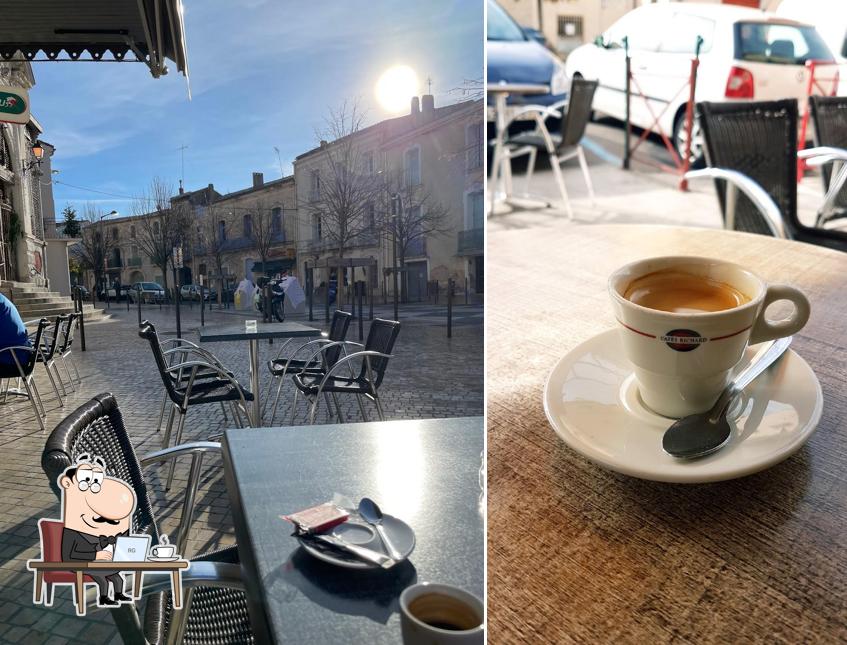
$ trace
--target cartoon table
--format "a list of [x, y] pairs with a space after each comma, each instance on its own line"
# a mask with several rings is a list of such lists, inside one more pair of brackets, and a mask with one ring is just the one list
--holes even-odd
[[150, 572], [171, 573], [171, 586], [174, 609], [181, 609], [182, 605], [181, 592], [181, 571], [188, 568], [189, 562], [185, 560], [178, 560], [170, 562], [113, 562], [109, 561], [71, 562], [46, 562], [38, 560], [28, 561], [27, 569], [37, 572], [35, 603], [41, 603], [43, 571], [67, 571], [76, 573], [75, 600], [78, 614], [85, 614], [85, 602], [83, 576], [89, 571], [102, 570], [114, 570], [118, 569], [122, 572], [134, 572], [133, 593], [133, 598], [138, 599], [141, 595], [141, 585], [144, 573]]

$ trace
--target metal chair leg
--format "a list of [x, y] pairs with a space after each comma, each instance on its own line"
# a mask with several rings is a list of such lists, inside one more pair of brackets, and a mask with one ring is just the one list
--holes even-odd
[[537, 150], [538, 149], [534, 148], [529, 152], [529, 156], [527, 169], [525, 187], [525, 194], [528, 195], [530, 194], [529, 190], [530, 184], [534, 170], [537, 154]]
[[282, 387], [284, 383], [284, 373], [283, 376], [279, 377], [279, 383], [273, 405], [270, 419], [270, 423], [273, 424], [278, 407], [279, 402], [281, 394]]
[[345, 419], [338, 400], [336, 393], [332, 393], [332, 399], [335, 405], [338, 415], [339, 423], [345, 423]]
[[69, 359], [72, 366], [73, 366], [76, 377], [77, 383], [81, 384], [81, 376], [76, 365], [75, 361], [71, 355], [70, 351], [68, 354], [68, 359]]
[[291, 414], [290, 425], [294, 426], [295, 420], [296, 410], [299, 391], [296, 387], [295, 389], [294, 396], [292, 403], [291, 410]]
[[76, 388], [74, 384], [74, 381], [72, 376], [66, 359], [64, 355], [60, 355], [59, 358], [61, 358], [63, 366], [66, 372], [68, 377], [68, 381], [71, 388], [71, 391], [75, 392]]
[[55, 360], [50, 360], [50, 367], [53, 371], [55, 376], [58, 380], [60, 386], [62, 390], [63, 396], [67, 397], [68, 393], [66, 389], [62, 378]]
[[582, 170], [592, 205], [595, 203], [595, 195], [589, 169], [583, 147], [579, 144], [577, 147], [577, 154], [580, 166]]
[[64, 406], [64, 402], [60, 394], [54, 378], [49, 366], [47, 363], [44, 363], [46, 372], [52, 388], [60, 404], [60, 408]]
[[572, 207], [569, 200], [562, 173], [558, 156], [552, 152], [550, 155], [550, 160], [554, 175], [560, 191], [565, 207], [569, 219], [573, 220], [573, 214]]
[[329, 421], [335, 417], [335, 413], [333, 412], [333, 408], [332, 403], [329, 396], [329, 393], [324, 392], [324, 399], [326, 403], [327, 407], [327, 420]]
[[175, 414], [176, 410], [176, 406], [172, 404], [169, 412], [168, 419], [165, 432], [163, 436], [162, 445], [162, 449], [169, 448], [169, 442]]
[[309, 425], [314, 425], [317, 410], [320, 400], [320, 396], [315, 396], [314, 400], [311, 407], [309, 418]]
[[161, 432], [162, 425], [164, 418], [165, 409], [168, 397], [167, 390], [163, 394], [160, 408], [160, 412], [158, 421], [157, 426], [157, 432]]
[[383, 410], [378, 394], [374, 392], [374, 400], [377, 410], [380, 421], [384, 421], [385, 419]]
[[[180, 445], [186, 416], [187, 416], [187, 410], [184, 411], [180, 409], [179, 412], [180, 416], [178, 422], [175, 443], [174, 445]], [[169, 491], [173, 480], [175, 469], [175, 460], [172, 458], [170, 465], [169, 473], [166, 482], [165, 491]]]
[[223, 401], [220, 401], [219, 404], [221, 408], [223, 414], [224, 420], [224, 424], [227, 425], [229, 424], [229, 421], [225, 406]]
[[356, 398], [361, 413], [363, 421], [368, 422], [369, 420], [364, 404], [362, 400], [362, 395], [357, 393]]
[[[28, 394], [28, 397], [32, 406], [39, 424], [42, 431], [46, 430], [41, 413], [40, 413], [37, 405], [28, 379], [24, 379], [24, 385], [26, 390]], [[33, 382], [33, 389], [35, 384]]]
[[34, 392], [40, 408], [42, 417], [46, 417], [46, 411], [36, 383], [32, 375], [30, 375], [25, 381], [25, 382], [29, 381], [31, 387], [33, 392]]

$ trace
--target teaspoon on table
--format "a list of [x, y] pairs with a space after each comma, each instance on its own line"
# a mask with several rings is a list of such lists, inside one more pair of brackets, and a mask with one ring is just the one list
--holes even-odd
[[374, 526], [380, 538], [387, 550], [389, 556], [395, 560], [401, 560], [403, 557], [394, 546], [388, 537], [382, 525], [383, 515], [379, 507], [374, 501], [366, 497], [360, 501], [358, 508], [359, 514], [365, 521]]
[[714, 405], [709, 411], [681, 418], [671, 425], [664, 434], [662, 444], [664, 451], [676, 458], [683, 460], [695, 459], [709, 455], [719, 450], [727, 444], [731, 435], [730, 425], [726, 417], [731, 403], [739, 393], [757, 377], [781, 357], [792, 341], [792, 337], [788, 336], [771, 342], [762, 347], [748, 366], [737, 375], [724, 390]]

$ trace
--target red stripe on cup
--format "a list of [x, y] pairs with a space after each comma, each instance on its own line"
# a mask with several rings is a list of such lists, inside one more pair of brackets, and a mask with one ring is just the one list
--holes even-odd
[[746, 328], [740, 330], [736, 332], [722, 336], [716, 337], [710, 339], [711, 341], [715, 341], [724, 339], [732, 337], [742, 333], [746, 331], [752, 327], [752, 325], [751, 325]]
[[631, 327], [630, 327], [619, 320], [618, 321], [622, 326], [631, 331], [640, 335], [651, 338], [657, 338], [656, 336], [651, 334], [640, 331]]

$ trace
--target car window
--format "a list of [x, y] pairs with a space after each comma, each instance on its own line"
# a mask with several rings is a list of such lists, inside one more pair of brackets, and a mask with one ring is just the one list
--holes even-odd
[[635, 10], [625, 15], [609, 28], [604, 36], [604, 43], [606, 47], [613, 48], [623, 47], [623, 39], [627, 37], [630, 50], [635, 51], [654, 51], [658, 50], [661, 29], [657, 28], [657, 21], [666, 22], [665, 16], [659, 12], [650, 10], [646, 11]]
[[804, 64], [809, 60], [832, 61], [833, 57], [829, 49], [814, 27], [810, 26], [781, 24], [773, 24], [758, 22], [740, 22], [735, 24], [735, 58], [742, 60], [779, 64]]
[[511, 18], [505, 10], [492, 0], [488, 0], [488, 6], [487, 29], [487, 39], [491, 41], [526, 41], [527, 38], [520, 26]]
[[666, 53], [679, 53], [694, 54], [696, 49], [697, 36], [703, 37], [703, 43], [700, 50], [702, 54], [711, 50], [715, 27], [715, 21], [699, 16], [684, 13], [676, 12], [663, 31], [659, 50]]

